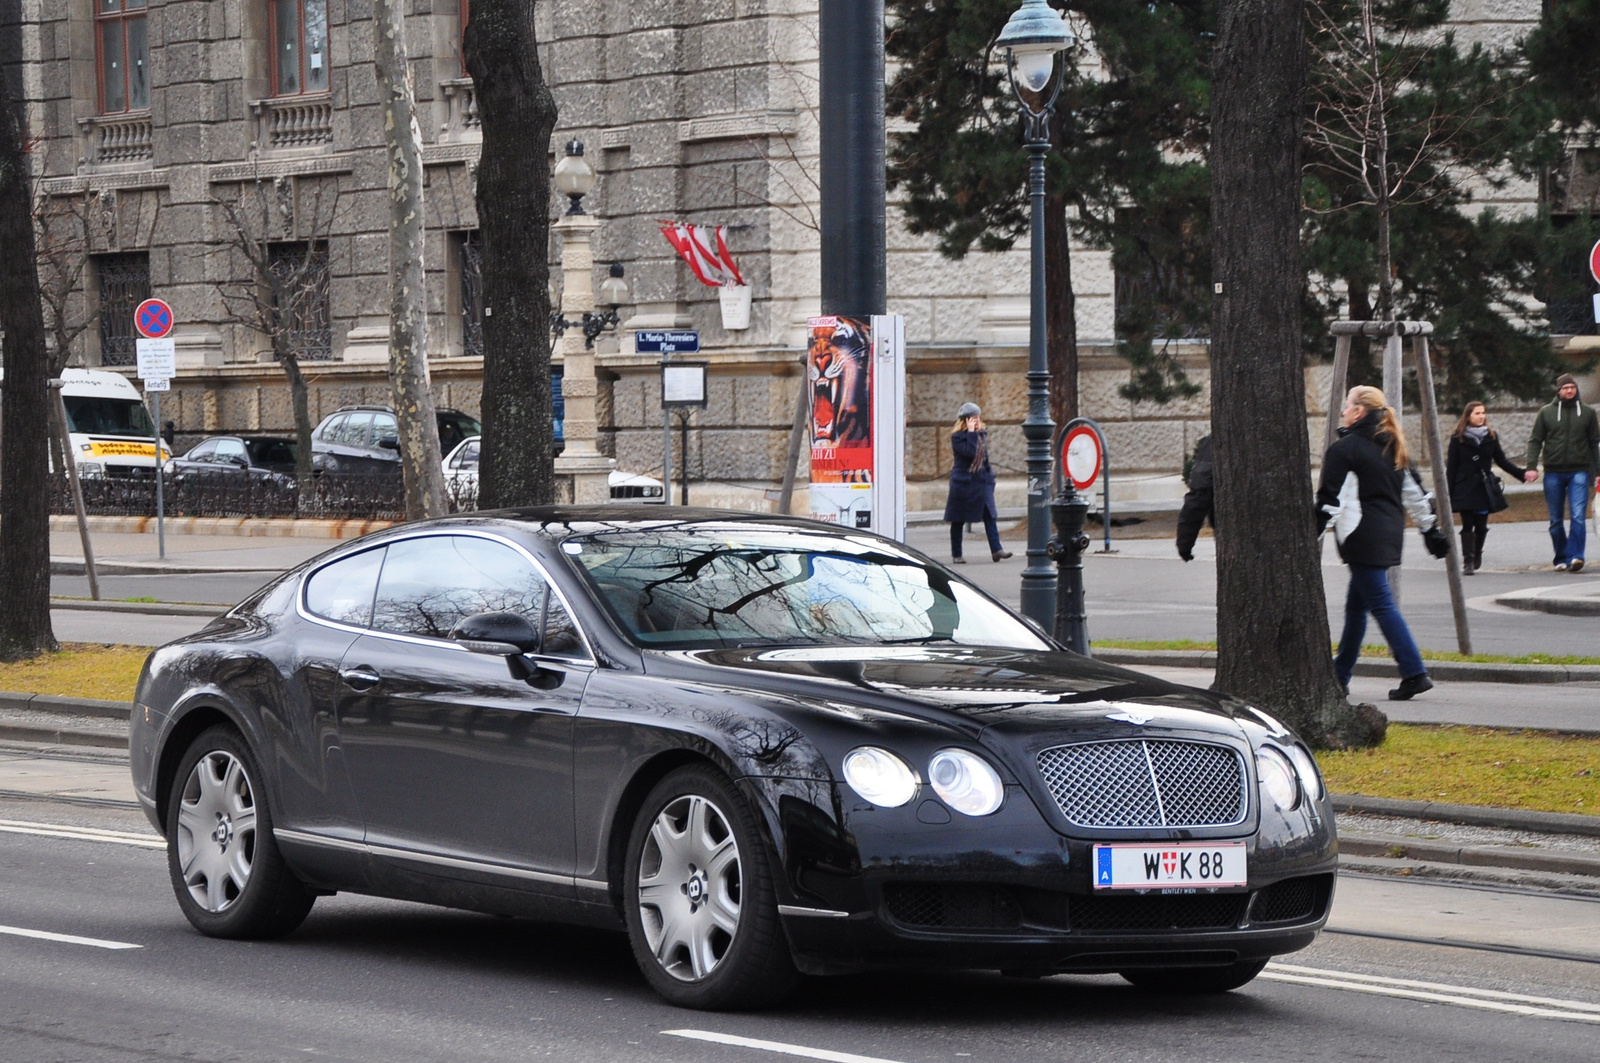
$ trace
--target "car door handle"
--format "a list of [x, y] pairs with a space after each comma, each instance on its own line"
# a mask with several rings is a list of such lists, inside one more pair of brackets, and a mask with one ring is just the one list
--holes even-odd
[[346, 685], [358, 691], [370, 690], [381, 682], [381, 675], [368, 666], [360, 666], [355, 668], [340, 670], [339, 675]]

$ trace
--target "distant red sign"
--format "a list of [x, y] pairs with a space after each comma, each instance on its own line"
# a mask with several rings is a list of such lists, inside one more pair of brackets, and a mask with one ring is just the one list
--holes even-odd
[[1101, 472], [1103, 456], [1098, 433], [1089, 425], [1079, 425], [1071, 430], [1062, 442], [1060, 460], [1067, 477], [1079, 491], [1087, 491], [1094, 485]]
[[163, 300], [152, 298], [142, 302], [135, 308], [134, 321], [136, 329], [142, 337], [153, 339], [161, 339], [170, 334], [174, 325], [174, 317], [171, 307]]
[[1589, 257], [1589, 267], [1592, 275], [1598, 284], [1600, 281], [1600, 241], [1598, 241], [1591, 250]]

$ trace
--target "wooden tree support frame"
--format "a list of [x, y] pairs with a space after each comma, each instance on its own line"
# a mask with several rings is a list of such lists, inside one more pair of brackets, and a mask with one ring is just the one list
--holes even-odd
[[1325, 446], [1331, 446], [1337, 435], [1346, 387], [1352, 336], [1360, 335], [1396, 343], [1407, 337], [1411, 338], [1412, 356], [1418, 379], [1423, 430], [1428, 448], [1439, 523], [1448, 540], [1447, 574], [1459, 652], [1469, 656], [1472, 651], [1461, 576], [1460, 547], [1450, 502], [1444, 443], [1438, 415], [1435, 389], [1427, 338], [1432, 332], [1432, 323], [1424, 321], [1335, 321], [1331, 326], [1336, 342], [1333, 372], [1331, 376]]

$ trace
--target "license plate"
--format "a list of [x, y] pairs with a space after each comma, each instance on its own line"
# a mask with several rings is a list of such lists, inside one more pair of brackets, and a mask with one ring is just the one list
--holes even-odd
[[1243, 842], [1222, 843], [1181, 843], [1161, 845], [1117, 844], [1094, 846], [1094, 889], [1122, 889], [1242, 887], [1248, 884], [1246, 846]]

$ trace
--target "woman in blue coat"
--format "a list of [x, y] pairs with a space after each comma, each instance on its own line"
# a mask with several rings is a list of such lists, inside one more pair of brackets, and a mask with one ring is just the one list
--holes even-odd
[[1012, 557], [1012, 553], [1002, 548], [997, 526], [994, 496], [995, 475], [988, 459], [987, 434], [978, 404], [967, 402], [959, 408], [951, 436], [954, 463], [951, 471], [949, 493], [944, 519], [950, 523], [952, 562], [959, 564], [965, 563], [962, 553], [963, 525], [981, 520], [985, 529], [993, 560], [997, 562]]

